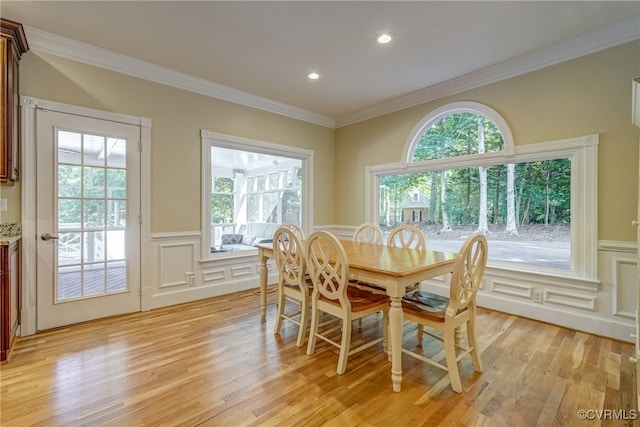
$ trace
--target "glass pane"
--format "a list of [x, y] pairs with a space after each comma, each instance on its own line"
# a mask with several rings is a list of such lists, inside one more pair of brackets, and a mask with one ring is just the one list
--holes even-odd
[[126, 141], [122, 139], [111, 138], [109, 137], [106, 142], [107, 158], [107, 166], [117, 168], [126, 168]]
[[259, 208], [260, 194], [250, 194], [247, 198], [247, 222], [259, 222]]
[[84, 200], [84, 227], [105, 227], [105, 200]]
[[256, 181], [255, 177], [251, 177], [247, 179], [247, 193], [250, 193], [255, 192], [255, 185]]
[[118, 261], [114, 262], [107, 262], [107, 292], [114, 292], [123, 291], [127, 289], [126, 284], [126, 263], [123, 261]]
[[[490, 243], [489, 261], [517, 263], [567, 270], [571, 268], [571, 161], [567, 158], [505, 165], [456, 169], [381, 177], [379, 191], [379, 224], [389, 230], [403, 222], [411, 222], [421, 228], [427, 237], [429, 249], [453, 252], [459, 250], [462, 240], [471, 233], [480, 232], [485, 234]], [[479, 197], [486, 190], [486, 198]], [[486, 180], [486, 185], [481, 186], [482, 180]], [[411, 196], [418, 194], [417, 201]]]
[[264, 222], [268, 222], [273, 223], [278, 222], [277, 219], [278, 192], [271, 192], [269, 193], [265, 193], [263, 199], [263, 210], [262, 219]]
[[58, 167], [58, 197], [81, 197], [81, 178], [82, 168], [78, 166], [59, 164]]
[[59, 238], [57, 248], [58, 246], [58, 261], [59, 265], [72, 264], [77, 264], [81, 262], [81, 256], [82, 252], [81, 247], [81, 233], [77, 232], [71, 232], [63, 233], [59, 232], [58, 235]]
[[414, 151], [412, 161], [421, 161], [500, 151], [504, 149], [504, 141], [500, 131], [494, 122], [479, 114], [468, 112], [450, 114], [433, 123], [422, 135]]
[[68, 267], [60, 267], [58, 270], [57, 293], [57, 300], [60, 301], [82, 297], [82, 287], [81, 266], [70, 266]]
[[270, 174], [269, 175], [269, 189], [273, 190], [274, 189], [279, 189], [279, 173], [272, 173]]
[[257, 179], [257, 192], [261, 192], [265, 190], [265, 177], [264, 175], [260, 175], [256, 177]]
[[229, 223], [233, 223], [234, 202], [233, 194], [212, 194], [211, 209], [212, 221], [214, 224]]
[[84, 262], [89, 262], [100, 261], [104, 260], [105, 253], [104, 250], [104, 232], [100, 231], [90, 231], [86, 232], [83, 232], [84, 239], [84, 243], [83, 247], [84, 251]]
[[107, 198], [115, 198], [126, 199], [126, 170], [120, 169], [107, 169]]
[[107, 226], [108, 228], [115, 227], [126, 227], [126, 200], [108, 200], [107, 202], [109, 211], [108, 212], [108, 221]]
[[81, 134], [79, 133], [67, 131], [58, 131], [57, 135], [58, 137], [58, 162], [61, 163], [74, 164], [78, 165], [81, 164]]
[[96, 264], [85, 264], [84, 268], [83, 281], [84, 295], [89, 296], [103, 294], [106, 292], [105, 276], [106, 272], [104, 263], [98, 263]]
[[301, 223], [301, 208], [300, 191], [285, 191], [282, 196], [282, 222], [293, 222], [299, 224]]
[[232, 193], [234, 192], [234, 183], [232, 178], [214, 177], [214, 185], [213, 192]]
[[92, 135], [84, 134], [84, 148], [83, 152], [84, 154], [84, 165], [100, 166], [104, 167], [105, 163], [105, 137], [97, 135]]
[[83, 169], [84, 177], [84, 197], [94, 197], [105, 198], [105, 168], [85, 167]]
[[111, 230], [107, 232], [106, 253], [106, 260], [124, 260], [126, 256], [126, 230]]
[[81, 224], [81, 199], [58, 199], [58, 230], [67, 230], [71, 228], [78, 229]]

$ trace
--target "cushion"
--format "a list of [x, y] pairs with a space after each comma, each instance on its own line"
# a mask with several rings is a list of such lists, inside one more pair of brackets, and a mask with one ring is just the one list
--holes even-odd
[[242, 244], [251, 246], [256, 238], [256, 236], [255, 235], [251, 235], [247, 234], [248, 235], [243, 236], [242, 240]]

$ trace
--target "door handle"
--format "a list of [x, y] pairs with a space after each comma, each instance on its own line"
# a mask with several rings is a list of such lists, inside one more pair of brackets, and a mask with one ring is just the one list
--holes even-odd
[[45, 233], [41, 235], [41, 240], [46, 241], [53, 240], [57, 240], [60, 238], [56, 236], [53, 236], [49, 233]]

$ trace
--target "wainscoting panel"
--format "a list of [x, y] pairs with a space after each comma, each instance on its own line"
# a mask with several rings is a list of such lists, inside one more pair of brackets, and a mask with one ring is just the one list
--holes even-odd
[[[635, 331], [635, 299], [637, 283], [636, 245], [628, 242], [603, 241], [598, 244], [598, 280], [585, 280], [574, 277], [521, 271], [488, 266], [483, 286], [478, 295], [478, 305], [488, 308], [624, 341], [633, 342], [631, 336]], [[258, 258], [255, 252], [249, 254], [235, 253], [218, 258], [200, 259], [200, 232], [154, 234], [152, 238], [149, 265], [152, 292], [151, 303], [152, 308], [175, 304], [259, 287]], [[441, 277], [422, 283], [423, 288], [442, 295], [448, 295], [449, 290], [447, 277]], [[332, 232], [344, 239], [350, 239], [356, 227], [348, 226], [316, 226], [316, 230], [322, 229]], [[277, 271], [271, 259], [268, 264], [270, 284], [277, 282]]]
[[[149, 265], [151, 284], [151, 308], [157, 308], [235, 292], [243, 290], [259, 288], [258, 257], [256, 251], [241, 251], [205, 259], [200, 258], [200, 232], [186, 232], [184, 233], [158, 233], [152, 235], [151, 250], [151, 258]], [[270, 260], [267, 265], [269, 273], [269, 283], [275, 283], [277, 279], [277, 271], [274, 265], [274, 261]]]

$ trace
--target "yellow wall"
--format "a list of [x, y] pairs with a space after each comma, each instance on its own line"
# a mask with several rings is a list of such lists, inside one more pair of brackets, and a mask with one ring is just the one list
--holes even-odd
[[[596, 133], [600, 135], [599, 158], [599, 239], [635, 241], [635, 233], [629, 223], [637, 216], [638, 149], [639, 129], [631, 124], [631, 78], [640, 75], [640, 41], [635, 41], [558, 65], [334, 130], [158, 84], [34, 51], [27, 53], [21, 63], [21, 93], [38, 98], [115, 112], [152, 118], [151, 185], [152, 232], [189, 231], [200, 229], [200, 133], [202, 129], [310, 149], [315, 151], [314, 223], [356, 225], [364, 220], [364, 167], [399, 161], [402, 149], [411, 130], [431, 110], [449, 102], [464, 100], [487, 104], [503, 116], [510, 127], [517, 145], [574, 137]], [[0, 222], [20, 221], [20, 184], [13, 187], [1, 186], [0, 197], [8, 197], [9, 211], [0, 213]]]
[[[147, 81], [35, 51], [25, 54], [21, 63], [20, 94], [47, 100], [131, 115], [148, 117], [152, 120], [151, 143], [151, 232], [200, 231], [201, 145], [200, 133], [201, 129], [314, 150], [314, 223], [319, 224], [334, 224], [333, 197], [334, 181], [334, 130]], [[12, 211], [2, 219], [15, 216], [18, 221], [20, 216]], [[13, 204], [20, 193], [10, 194]]]
[[638, 147], [639, 129], [631, 124], [631, 83], [634, 76], [640, 75], [640, 41], [635, 41], [557, 65], [424, 104], [341, 128], [336, 131], [336, 207], [335, 218], [337, 224], [358, 224], [365, 220], [364, 191], [364, 167], [400, 161], [402, 149], [413, 127], [432, 110], [447, 103], [464, 100], [485, 103], [503, 116], [512, 131], [515, 144], [519, 145], [596, 134], [600, 135], [598, 170], [599, 240], [635, 241], [635, 229], [630, 224], [637, 216], [638, 170]]

